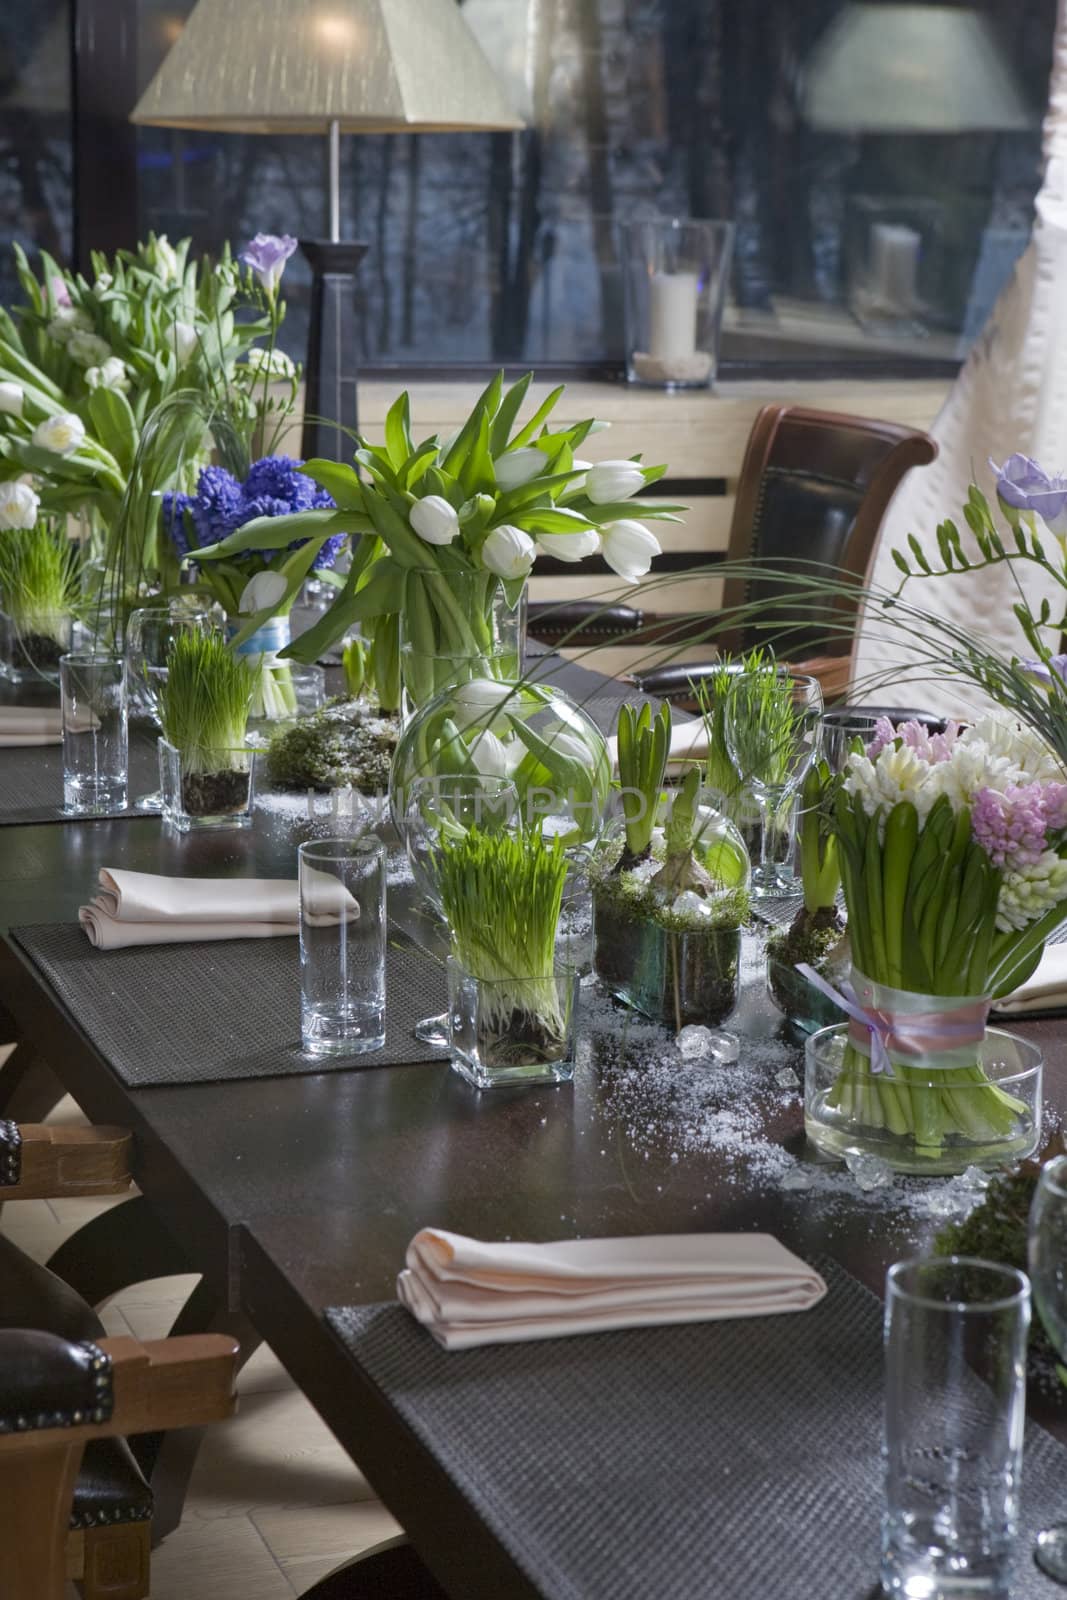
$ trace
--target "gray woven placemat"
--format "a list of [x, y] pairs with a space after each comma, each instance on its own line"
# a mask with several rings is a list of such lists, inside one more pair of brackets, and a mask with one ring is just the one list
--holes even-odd
[[[879, 1299], [832, 1261], [818, 1262], [831, 1291], [815, 1309], [804, 1314], [622, 1332], [447, 1353], [398, 1305], [326, 1310], [326, 1320], [354, 1360], [458, 1488], [483, 1523], [546, 1600], [817, 1600], [867, 1600], [877, 1586], [883, 1481], [880, 1453], [883, 1396], [882, 1309]], [[1067, 1451], [1042, 1430], [1029, 1428], [1015, 1600], [1053, 1600], [1058, 1591], [1029, 1562], [1033, 1531], [1067, 1512]]]
[[418, 1019], [442, 1010], [446, 1002], [443, 970], [423, 953], [391, 945], [387, 954], [387, 1039], [382, 1051], [314, 1061], [300, 1051], [300, 979], [297, 937], [150, 946], [108, 951], [95, 950], [79, 927], [69, 924], [16, 927], [9, 936], [30, 957], [61, 1003], [127, 1086], [136, 1088], [291, 1075], [424, 1062], [446, 1057], [413, 1038], [411, 1030]]
[[[47, 746], [0, 749], [0, 826], [32, 823], [94, 820], [63, 810], [63, 765], [61, 744]], [[155, 737], [134, 731], [130, 735], [128, 796], [132, 805], [142, 794], [157, 791], [159, 783], [158, 759]], [[159, 814], [130, 810], [101, 813], [101, 817], [133, 818]]]

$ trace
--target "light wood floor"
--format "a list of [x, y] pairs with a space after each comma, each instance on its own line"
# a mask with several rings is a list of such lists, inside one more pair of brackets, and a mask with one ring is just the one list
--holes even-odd
[[[396, 1524], [270, 1351], [262, 1346], [241, 1374], [238, 1417], [210, 1431], [198, 1459], [182, 1524], [152, 1555], [152, 1600], [290, 1600], [345, 1560], [397, 1532]], [[4, 1206], [0, 1227], [42, 1262], [77, 1227], [112, 1201], [28, 1201]], [[101, 1315], [109, 1332], [145, 1338], [163, 1337], [197, 1279], [188, 1276], [138, 1285], [115, 1298]], [[55, 1113], [58, 1120], [81, 1120], [69, 1100]]]

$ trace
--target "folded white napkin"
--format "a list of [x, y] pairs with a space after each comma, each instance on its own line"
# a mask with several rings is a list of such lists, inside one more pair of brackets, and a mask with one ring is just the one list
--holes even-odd
[[62, 742], [62, 720], [59, 708], [0, 705], [0, 748], [54, 745]]
[[[705, 759], [708, 753], [708, 743], [706, 726], [703, 718], [698, 717], [690, 721], [672, 724], [668, 761], [668, 765], [689, 761], [697, 761]], [[607, 741], [608, 747], [614, 770], [617, 770], [618, 745], [616, 736], [610, 736]]]
[[397, 1286], [399, 1299], [447, 1350], [462, 1349], [485, 1344], [548, 1338], [631, 1327], [767, 1315], [809, 1309], [827, 1292], [822, 1277], [768, 1234], [701, 1234], [559, 1241], [546, 1244], [481, 1242], [437, 1229], [423, 1229], [411, 1241]]
[[1067, 1006], [1067, 943], [1047, 944], [1034, 975], [1009, 996], [997, 1003], [994, 1009], [998, 1013], [1008, 1015], [1024, 1015], [1029, 1012], [1038, 1012]]
[[[299, 887], [296, 880], [232, 879], [184, 879], [102, 867], [99, 874], [99, 891], [90, 904], [79, 909], [79, 922], [96, 948], [111, 949], [134, 945], [297, 935], [300, 921]], [[316, 874], [316, 894], [312, 920], [329, 926], [358, 917], [358, 904], [333, 874]]]

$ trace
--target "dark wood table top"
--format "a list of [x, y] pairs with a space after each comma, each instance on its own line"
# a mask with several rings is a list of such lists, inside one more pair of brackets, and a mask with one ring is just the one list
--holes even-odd
[[[53, 1004], [18, 955], [4, 945], [0, 973], [4, 1003], [93, 1120], [130, 1125], [136, 1136], [136, 1175], [145, 1195], [198, 1268], [228, 1289], [232, 1306], [246, 1313], [366, 1472], [447, 1586], [472, 1599], [530, 1593], [499, 1553], [487, 1548], [446, 1484], [420, 1468], [411, 1440], [391, 1431], [379, 1404], [358, 1390], [352, 1367], [320, 1317], [325, 1306], [388, 1300], [409, 1239], [427, 1223], [485, 1237], [549, 1238], [756, 1228], [772, 1231], [801, 1255], [825, 1250], [878, 1290], [888, 1262], [927, 1244], [938, 1224], [908, 1202], [906, 1186], [876, 1202], [840, 1187], [832, 1194], [783, 1191], [778, 1180], [715, 1147], [695, 1154], [680, 1137], [676, 1112], [646, 1099], [639, 1119], [620, 1101], [613, 1073], [586, 1061], [570, 1087], [475, 1093], [442, 1063], [173, 1088], [126, 1089], [72, 1019]], [[295, 847], [310, 829], [306, 820], [271, 812], [247, 832], [171, 836], [156, 821], [63, 823], [0, 829], [0, 914], [5, 925], [73, 919], [104, 865], [202, 876], [295, 875]], [[771, 1082], [781, 1060], [767, 1066], [759, 1134], [799, 1154], [804, 1144], [800, 1098]], [[1067, 1098], [1067, 1025], [1049, 1022], [1023, 1025], [1047, 1053], [1046, 1099], [1059, 1111]], [[756, 1034], [774, 1033], [779, 1022], [758, 998], [751, 998], [749, 1024]], [[178, 1003], [211, 1006], [211, 994], [189, 994]]]

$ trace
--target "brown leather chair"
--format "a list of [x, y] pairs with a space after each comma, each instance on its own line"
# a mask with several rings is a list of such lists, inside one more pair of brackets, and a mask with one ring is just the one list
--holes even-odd
[[[657, 615], [620, 605], [604, 606], [583, 602], [530, 606], [529, 631], [542, 641], [574, 647], [631, 643], [638, 661], [688, 645], [708, 645], [718, 652], [739, 652], [759, 643], [774, 644], [776, 625], [782, 629], [780, 655], [816, 672], [829, 698], [847, 686], [854, 605], [844, 598], [833, 604], [833, 629], [797, 614], [786, 572], [796, 577], [831, 566], [863, 581], [888, 502], [907, 470], [933, 461], [938, 448], [929, 435], [899, 424], [774, 403], [761, 409], [753, 424], [740, 470], [726, 561], [762, 564], [766, 574], [728, 577], [724, 586], [723, 613], [751, 604], [759, 608], [759, 621], [715, 627], [715, 614]], [[690, 683], [712, 670], [708, 663], [669, 663], [633, 673], [641, 689], [681, 703], [692, 699]], [[694, 567], [711, 565], [711, 558], [694, 555]], [[640, 517], [640, 500], [634, 501], [634, 515]]]
[[[740, 474], [726, 562], [754, 564], [760, 571], [726, 577], [723, 596], [724, 627], [716, 632], [713, 617], [647, 615], [640, 634], [642, 655], [653, 640], [679, 647], [687, 642], [712, 644], [717, 652], [736, 654], [760, 644], [775, 647], [779, 656], [820, 679], [828, 699], [845, 692], [857, 604], [845, 595], [821, 604], [815, 616], [794, 598], [796, 580], [833, 568], [859, 585], [864, 581], [888, 503], [908, 470], [934, 461], [938, 446], [927, 434], [900, 424], [794, 406], [768, 405], [759, 412], [750, 434]], [[714, 661], [704, 663], [674, 662], [633, 673], [640, 689], [680, 704], [693, 703], [691, 684], [714, 671]], [[728, 618], [741, 607], [752, 608], [745, 619], [731, 623]]]
[[[66, 1578], [74, 1578], [86, 1600], [137, 1600], [148, 1594], [152, 1495], [124, 1436], [218, 1420], [231, 1412], [237, 1345], [217, 1334], [142, 1343], [128, 1338], [108, 1339], [95, 1311], [67, 1284], [0, 1234], [0, 1594], [26, 1600], [62, 1600]], [[0, 1200], [116, 1195], [130, 1186], [130, 1135], [117, 1128], [57, 1128], [0, 1121]]]

